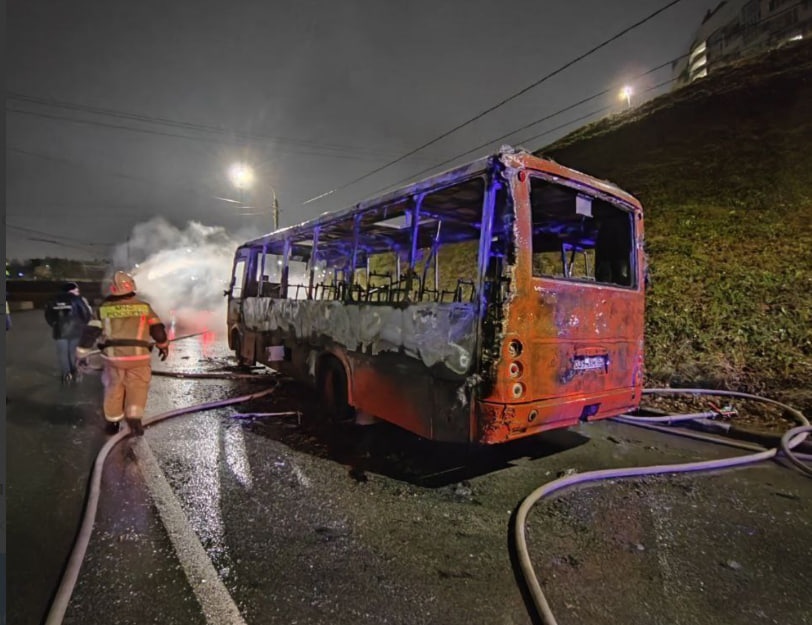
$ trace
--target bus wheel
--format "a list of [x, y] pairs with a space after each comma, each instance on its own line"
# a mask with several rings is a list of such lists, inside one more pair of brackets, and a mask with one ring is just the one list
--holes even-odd
[[346, 375], [343, 367], [336, 358], [327, 358], [322, 363], [319, 369], [319, 388], [325, 407], [328, 418], [336, 423], [352, 419], [354, 411], [348, 402], [348, 388]]

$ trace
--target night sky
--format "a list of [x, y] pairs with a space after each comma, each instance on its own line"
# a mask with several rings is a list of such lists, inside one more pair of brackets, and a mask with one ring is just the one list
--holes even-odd
[[[568, 2], [455, 0], [398, 2], [382, 0], [330, 2], [322, 0], [273, 1], [149, 0], [24, 0], [7, 3], [7, 257], [62, 256], [78, 258], [106, 257], [110, 246], [127, 240], [135, 226], [159, 215], [181, 229], [190, 221], [222, 227], [239, 239], [271, 230], [272, 185], [278, 193], [282, 226], [342, 208], [485, 143], [482, 149], [441, 166], [442, 170], [508, 143], [538, 149], [589, 120], [553, 129], [608, 105], [602, 116], [626, 107], [616, 94], [633, 77], [684, 54], [711, 0], [683, 0], [638, 28], [514, 100], [412, 156], [351, 186], [347, 184], [419, 147], [511, 96], [665, 5], [669, 0], [575, 0]], [[229, 165], [241, 159], [254, 165], [259, 184], [240, 198], [225, 174]], [[634, 82], [633, 104], [668, 90], [667, 86], [639, 93], [671, 78], [670, 66]], [[490, 141], [606, 89], [612, 92], [500, 141]], [[339, 191], [303, 206], [305, 201], [338, 187]], [[247, 208], [217, 198], [242, 199]]]

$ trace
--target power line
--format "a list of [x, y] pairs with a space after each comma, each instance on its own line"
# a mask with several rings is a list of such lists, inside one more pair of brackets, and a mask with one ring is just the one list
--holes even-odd
[[8, 112], [38, 117], [100, 127], [124, 130], [139, 133], [185, 139], [195, 141], [201, 141], [209, 143], [225, 144], [227, 142], [204, 137], [196, 137], [185, 135], [123, 125], [114, 124], [92, 120], [87, 120], [69, 117], [67, 116], [30, 111], [7, 106], [6, 109]]
[[[520, 145], [526, 144], [548, 134], [579, 121], [592, 117], [605, 111], [612, 108], [611, 106], [605, 106], [573, 120], [554, 128], [545, 131], [527, 138], [519, 142]], [[644, 90], [642, 93], [647, 93], [658, 89], [672, 83], [677, 79], [672, 78]]]
[[[234, 139], [258, 142], [271, 142], [281, 144], [288, 144], [302, 149], [298, 150], [283, 148], [296, 153], [312, 154], [331, 157], [357, 159], [371, 159], [385, 156], [386, 153], [356, 147], [333, 144], [321, 144], [316, 142], [278, 137], [261, 133], [249, 133], [231, 130], [225, 127], [190, 122], [179, 120], [81, 104], [54, 99], [42, 98], [16, 92], [9, 92], [7, 99], [26, 104], [30, 104], [111, 117], [115, 119], [135, 121], [195, 132], [225, 136]], [[8, 111], [36, 115], [36, 112], [24, 109], [7, 107]], [[172, 136], [193, 140], [201, 138], [182, 134], [167, 134], [163, 136]], [[75, 117], [53, 116], [52, 119], [62, 119], [68, 121], [79, 121]], [[138, 131], [142, 130], [126, 125], [125, 129]], [[123, 128], [116, 125], [107, 125], [106, 127]]]
[[[193, 196], [209, 199], [213, 197], [217, 199], [225, 199], [218, 196], [215, 187], [205, 182], [199, 182], [194, 186], [182, 183], [172, 184], [158, 180], [154, 180], [143, 177], [126, 174], [107, 168], [100, 168], [107, 175], [120, 178], [152, 187], [159, 186], [177, 191], [178, 189], [187, 191]], [[86, 170], [98, 171], [97, 167], [68, 159], [34, 151], [21, 149], [16, 147], [8, 147], [7, 152], [54, 162], [66, 167], [71, 167]], [[126, 204], [121, 204], [114, 207], [127, 210], [131, 207]], [[108, 205], [98, 210], [107, 211], [114, 206]], [[63, 206], [73, 207], [72, 203]], [[237, 200], [225, 200], [237, 203]], [[85, 204], [84, 208], [91, 208]]]
[[531, 138], [517, 143], [522, 145], [530, 141], [562, 129], [595, 116], [603, 113], [613, 108], [610, 104], [575, 118], [535, 135]]
[[7, 224], [7, 228], [37, 235], [46, 236], [82, 244], [86, 246], [107, 247], [113, 245], [112, 243], [89, 243], [77, 238], [56, 234], [49, 232]]
[[351, 181], [309, 200], [305, 201], [304, 205], [338, 191], [342, 190], [359, 182], [399, 162], [436, 143], [457, 131], [467, 126], [524, 94], [625, 35], [629, 32], [639, 27], [683, 0], [672, 0], [669, 3], [628, 27], [622, 30], [586, 52], [573, 59], [517, 92], [507, 97], [471, 118], [394, 160], [367, 173]]
[[[516, 142], [520, 145], [542, 136], [570, 126], [575, 123], [588, 119], [613, 108], [610, 104], [575, 118], [561, 124], [536, 135], [524, 141]], [[371, 196], [377, 196], [391, 189], [394, 189], [409, 181], [421, 176], [429, 171], [432, 171], [446, 163], [454, 161], [461, 157], [458, 155], [449, 160], [437, 165], [429, 170], [425, 170], [409, 176], [380, 189], [374, 192]], [[488, 145], [493, 142], [488, 142]]]
[[300, 147], [324, 149], [346, 153], [352, 152], [373, 157], [380, 156], [386, 153], [358, 147], [335, 144], [322, 144], [317, 142], [278, 137], [261, 133], [248, 133], [229, 129], [225, 127], [184, 121], [162, 117], [98, 107], [59, 100], [51, 98], [41, 98], [16, 92], [7, 93], [7, 98], [24, 102], [115, 117], [122, 119], [127, 119], [210, 133], [227, 135], [232, 137], [292, 144]]
[[6, 224], [6, 228], [30, 234], [22, 237], [26, 240], [37, 242], [42, 242], [63, 247], [80, 250], [86, 253], [99, 253], [100, 250], [95, 248], [102, 248], [111, 247], [113, 244], [102, 244], [86, 243], [70, 237], [66, 237], [49, 233], [11, 225]]
[[[115, 124], [93, 120], [83, 119], [50, 113], [32, 111], [6, 105], [7, 112], [81, 124], [145, 134], [184, 139], [194, 141], [232, 146], [234, 142], [205, 136], [194, 136], [120, 124]], [[309, 150], [297, 150], [284, 147], [284, 151], [312, 156], [350, 160], [369, 160], [375, 157], [361, 154], [355, 155], [346, 152], [342, 153], [328, 153]]]
[[[106, 175], [131, 181], [152, 187], [160, 186], [169, 189], [184, 189], [197, 196], [209, 195], [215, 191], [215, 187], [205, 182], [198, 182], [193, 186], [186, 184], [171, 184], [159, 180], [127, 174], [108, 168], [101, 168], [69, 159], [35, 151], [27, 150], [16, 147], [7, 147], [8, 152], [58, 163], [63, 166], [95, 171], [103, 171]], [[199, 187], [205, 187], [209, 190], [203, 193]]]
[[[378, 195], [446, 165], [472, 153], [477, 152], [520, 131], [552, 118], [587, 102], [610, 93], [613, 88], [608, 88], [577, 102], [511, 131], [443, 161], [375, 191], [372, 196]], [[606, 106], [571, 120], [553, 128], [519, 141], [519, 145], [527, 144], [543, 136], [551, 133], [609, 110], [611, 106]], [[739, 25], [730, 32], [734, 35], [740, 34], [749, 28], [771, 21], [778, 17], [803, 4], [803, 2], [799, 2], [750, 24], [746, 25]], [[654, 67], [629, 79], [629, 83], [637, 80], [675, 63], [690, 56], [689, 52]], [[644, 94], [677, 81], [677, 78], [672, 78], [644, 90]], [[310, 201], [329, 195], [331, 191], [320, 195]]]
[[[589, 112], [580, 116], [569, 120], [559, 125], [527, 138], [519, 141], [517, 145], [524, 145], [541, 137], [552, 133], [605, 112], [614, 108], [610, 105], [608, 105]], [[390, 185], [375, 192], [373, 195], [378, 195], [388, 190], [398, 186], [423, 174], [425, 170]], [[644, 90], [642, 93], [653, 91], [676, 81], [675, 77]], [[452, 160], [456, 160], [465, 154], [454, 157]], [[446, 161], [432, 169], [434, 169], [450, 161]], [[559, 113], [572, 108], [568, 107], [559, 112]], [[489, 145], [492, 141], [484, 145]]]
[[[19, 154], [30, 157], [58, 163], [64, 166], [73, 167], [83, 169], [92, 169], [98, 171], [97, 167], [77, 162], [67, 158], [57, 157], [49, 154], [13, 147], [8, 147], [6, 152]], [[122, 173], [109, 169], [103, 169], [108, 175], [134, 181], [152, 185], [156, 183], [145, 178]]]
[[27, 240], [35, 242], [43, 242], [58, 246], [63, 247], [80, 250], [86, 252], [91, 252], [95, 253], [97, 251], [92, 249], [87, 246], [74, 244], [64, 243], [59, 241], [41, 237], [30, 237], [23, 237]]
[[[477, 146], [409, 176], [376, 191], [373, 195], [377, 195], [380, 193], [438, 169], [472, 153], [478, 152], [491, 145], [521, 131], [525, 130], [600, 97], [605, 96], [614, 89], [610, 87], [601, 91], [510, 131], [496, 138], [491, 139]], [[545, 131], [526, 140], [517, 143], [523, 144], [587, 118], [603, 112], [612, 108], [611, 106], [606, 106], [574, 119], [552, 129]], [[662, 69], [689, 55], [685, 54], [663, 63], [629, 79], [632, 82]], [[659, 88], [662, 84], [652, 88], [653, 89]]]

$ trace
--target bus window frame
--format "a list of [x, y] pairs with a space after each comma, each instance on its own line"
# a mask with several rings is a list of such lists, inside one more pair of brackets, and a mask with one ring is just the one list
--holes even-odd
[[[245, 297], [245, 284], [250, 262], [251, 251], [251, 247], [240, 247], [235, 255], [232, 266], [231, 277], [227, 294], [230, 299], [241, 300]], [[237, 284], [238, 275], [237, 268], [242, 264], [242, 270], [240, 273], [240, 284]], [[235, 293], [235, 289], [239, 289], [239, 293]]]
[[[304, 286], [307, 299], [313, 299], [316, 288], [314, 275], [318, 263], [323, 262], [327, 268], [334, 271], [333, 285], [339, 292], [344, 303], [374, 303], [356, 292], [355, 271], [365, 270], [369, 279], [369, 255], [383, 253], [385, 240], [395, 254], [395, 279], [398, 284], [406, 283], [401, 290], [406, 294], [400, 303], [407, 304], [421, 301], [427, 286], [416, 273], [423, 238], [428, 242], [426, 248], [432, 252], [425, 260], [422, 273], [426, 278], [430, 262], [434, 265], [434, 282], [436, 291], [440, 266], [438, 252], [447, 244], [458, 241], [443, 238], [439, 224], [454, 222], [458, 230], [461, 226], [472, 228], [471, 236], [464, 236], [462, 240], [477, 241], [477, 270], [474, 299], [481, 298], [484, 269], [488, 259], [480, 257], [490, 246], [490, 234], [493, 230], [494, 198], [491, 188], [496, 177], [492, 167], [412, 194], [404, 194], [385, 203], [369, 206], [356, 212], [337, 216], [336, 220], [313, 225], [303, 233], [299, 226], [275, 240], [266, 240], [261, 245], [255, 241], [256, 249], [261, 249], [263, 266], [268, 255], [282, 257], [281, 298], [291, 298], [290, 267], [293, 247], [303, 247], [303, 240], [309, 241], [310, 249], [306, 257], [308, 280]], [[476, 219], [472, 220], [439, 211], [423, 212], [425, 199], [452, 188], [469, 184], [475, 181], [479, 182], [480, 201], [474, 204]], [[389, 208], [398, 217], [406, 218], [410, 232], [407, 238], [402, 235], [402, 230], [392, 233], [391, 242], [376, 232], [364, 231], [363, 226], [370, 228], [380, 225], [378, 220], [388, 218]], [[352, 235], [350, 239], [345, 235], [350, 226]], [[336, 238], [329, 237], [331, 230], [336, 231]], [[416, 292], [415, 281], [422, 285]], [[302, 240], [302, 235], [310, 235], [308, 239]]]
[[[527, 170], [527, 175], [524, 181], [520, 182], [527, 212], [527, 232], [522, 234], [530, 243], [527, 247], [528, 257], [525, 262], [530, 279], [536, 281], [542, 280], [559, 281], [603, 288], [615, 288], [630, 291], [640, 291], [643, 287], [643, 281], [640, 276], [640, 268], [643, 263], [639, 251], [642, 247], [639, 241], [638, 221], [642, 213], [641, 209], [617, 196], [570, 178], [565, 178], [538, 170]], [[561, 276], [535, 275], [533, 271], [533, 229], [532, 184], [534, 179], [540, 179], [547, 183], [572, 189], [576, 193], [600, 200], [626, 213], [630, 222], [629, 273], [631, 284], [625, 285], [614, 282], [599, 282], [595, 279], [591, 280]]]

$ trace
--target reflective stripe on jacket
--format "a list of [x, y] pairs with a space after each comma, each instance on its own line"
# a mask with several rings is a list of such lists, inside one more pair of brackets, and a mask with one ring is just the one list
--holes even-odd
[[[150, 356], [150, 327], [160, 325], [163, 330], [163, 325], [160, 319], [152, 309], [149, 304], [138, 299], [134, 295], [122, 297], [111, 297], [104, 301], [99, 309], [99, 317], [102, 323], [103, 330], [101, 343], [103, 347], [103, 355], [106, 359], [116, 361], [148, 360]], [[116, 345], [117, 340], [127, 345]]]

